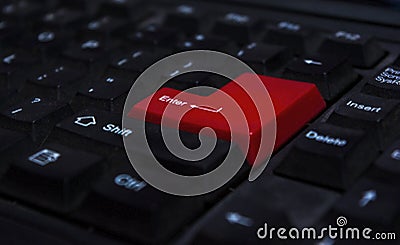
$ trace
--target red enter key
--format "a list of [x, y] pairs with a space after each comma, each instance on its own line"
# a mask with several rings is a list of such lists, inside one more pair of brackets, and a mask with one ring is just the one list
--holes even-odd
[[[129, 113], [128, 117], [143, 119], [152, 123], [160, 124], [186, 131], [197, 133], [206, 126], [213, 129], [218, 138], [235, 141], [242, 150], [250, 164], [259, 163], [267, 158], [267, 152], [271, 152], [270, 148], [278, 149], [293, 135], [325, 108], [325, 102], [314, 84], [307, 83], [251, 74], [244, 74], [208, 96], [201, 96], [168, 88], [163, 88], [136, 104]], [[263, 144], [263, 141], [273, 142], [275, 120], [276, 118], [276, 133], [275, 144]], [[268, 91], [271, 101], [265, 93], [265, 87]]]

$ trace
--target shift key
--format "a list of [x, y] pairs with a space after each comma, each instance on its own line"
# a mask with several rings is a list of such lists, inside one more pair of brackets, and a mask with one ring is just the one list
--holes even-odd
[[363, 131], [354, 129], [348, 129], [322, 123], [309, 128], [294, 141], [294, 144], [290, 151], [280, 164], [275, 171], [280, 174], [316, 184], [330, 187], [336, 189], [347, 189], [355, 180], [371, 163], [375, 158], [378, 152], [378, 148], [376, 142], [367, 134]]
[[93, 109], [86, 109], [72, 116], [57, 124], [56, 129], [53, 135], [53, 138], [66, 144], [83, 147], [84, 149], [105, 154], [112, 150], [123, 147], [122, 137], [128, 137], [133, 134], [133, 130], [121, 126], [121, 120], [122, 116], [119, 114]]

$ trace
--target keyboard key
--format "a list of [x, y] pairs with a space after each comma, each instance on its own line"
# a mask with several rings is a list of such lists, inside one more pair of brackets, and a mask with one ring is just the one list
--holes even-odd
[[398, 222], [400, 199], [400, 191], [398, 187], [377, 182], [365, 179], [363, 179], [356, 183], [336, 204], [334, 208], [340, 215], [343, 215], [349, 219], [352, 223], [362, 227], [370, 227], [389, 228], [391, 233]]
[[201, 19], [201, 13], [195, 6], [184, 4], [178, 6], [172, 11], [168, 14], [165, 21], [165, 25], [171, 28], [176, 28], [181, 30], [188, 34], [193, 34], [198, 31], [198, 29]]
[[300, 58], [288, 65], [283, 74], [285, 78], [313, 83], [315, 83], [324, 98], [329, 101], [333, 100], [351, 86], [356, 80], [358, 75], [354, 71], [350, 65], [342, 58], [338, 58], [331, 56], [326, 56], [324, 57], [306, 57]]
[[380, 97], [391, 99], [400, 99], [400, 69], [393, 66], [388, 66], [382, 70], [379, 74], [372, 79], [368, 79], [365, 85], [362, 90], [364, 93]]
[[165, 46], [169, 46], [173, 45], [176, 41], [178, 34], [178, 32], [174, 29], [168, 29], [164, 27], [160, 27], [155, 25], [150, 25], [133, 33], [128, 35], [129, 40], [138, 44], [148, 44], [157, 46], [160, 45]]
[[[382, 155], [378, 158], [374, 164], [375, 170], [379, 171], [379, 178], [384, 178], [384, 180], [389, 180], [397, 182], [399, 180], [400, 172], [400, 142], [398, 139], [397, 141], [393, 143], [390, 147], [385, 150]], [[390, 176], [392, 178], [387, 178]]]
[[16, 130], [20, 130], [29, 133], [31, 136], [33, 141], [40, 143], [48, 134], [57, 121], [71, 114], [71, 109], [65, 103], [52, 100], [48, 98], [40, 97], [30, 97], [32, 98], [25, 99], [13, 104], [7, 106], [0, 114], [0, 123], [3, 127]]
[[78, 11], [65, 8], [60, 8], [47, 13], [43, 15], [41, 22], [42, 23], [38, 26], [41, 28], [45, 27], [46, 28], [71, 28], [78, 27], [80, 21], [84, 20], [84, 15], [83, 13]]
[[18, 154], [14, 154], [9, 163], [10, 165], [3, 177], [1, 179], [1, 184], [0, 191], [16, 197], [32, 204], [61, 212], [69, 210], [79, 202], [87, 192], [91, 182], [102, 173], [101, 158], [95, 155], [78, 150], [69, 148], [58, 144], [46, 144], [39, 148], [31, 146], [20, 148]]
[[12, 19], [20, 21], [28, 21], [38, 15], [42, 10], [41, 6], [31, 1], [21, 0], [17, 1], [15, 1], [12, 3], [7, 4], [2, 7], [2, 11], [1, 12], [3, 17], [8, 19]]
[[395, 138], [399, 136], [400, 127], [398, 128], [396, 120], [397, 116], [400, 112], [399, 101], [370, 96], [362, 94], [356, 94], [347, 98], [341, 102], [328, 119], [327, 122], [340, 126], [349, 128], [362, 129], [369, 133], [374, 135], [374, 140], [378, 141], [381, 149], [383, 149]]
[[231, 39], [241, 44], [249, 43], [252, 38], [253, 32], [256, 27], [257, 21], [253, 19], [250, 15], [240, 13], [230, 12], [224, 15], [217, 20], [215, 25], [212, 31], [215, 35], [220, 35]]
[[371, 140], [363, 131], [352, 129], [347, 129], [327, 124], [319, 124], [309, 128], [296, 139], [293, 146], [286, 156], [282, 161], [275, 171], [280, 174], [294, 178], [338, 189], [345, 189], [349, 187], [361, 173], [363, 173], [374, 159], [379, 151], [375, 141]]
[[2, 143], [0, 146], [0, 152], [2, 152], [7, 149], [13, 146], [22, 140], [26, 138], [26, 135], [22, 133], [5, 129], [0, 128], [0, 138], [2, 139]]
[[[42, 92], [49, 91], [49, 95], [54, 97], [58, 99], [66, 98], [71, 95], [75, 93], [79, 82], [81, 82], [84, 75], [84, 71], [81, 67], [70, 65], [65, 63], [63, 64], [60, 62], [54, 62], [56, 63], [41, 66], [33, 75], [28, 78], [28, 81], [31, 83], [39, 86]], [[28, 89], [32, 89], [31, 87]]]
[[189, 72], [191, 73], [187, 73], [174, 77], [162, 86], [164, 87], [173, 88], [177, 90], [183, 91], [187, 89], [199, 86], [203, 86], [205, 81], [210, 75], [210, 73], [202, 72]]
[[[261, 239], [257, 237], [258, 230], [266, 224], [270, 227], [283, 227], [290, 228], [295, 227], [299, 228], [313, 226], [331, 207], [339, 197], [336, 193], [301, 183], [273, 176], [265, 176], [252, 183], [246, 183], [241, 186], [232, 194], [210, 212], [201, 220], [199, 230], [193, 240], [193, 244], [264, 244], [268, 240], [277, 241], [276, 233], [272, 240], [269, 233], [263, 234], [262, 229], [259, 233], [261, 236], [266, 235], [266, 240]], [[302, 200], [301, 205], [298, 200]]]
[[101, 154], [106, 154], [111, 151], [115, 150], [115, 147], [122, 148], [123, 146], [122, 137], [129, 137], [133, 134], [133, 130], [121, 127], [121, 123], [122, 115], [104, 111], [92, 109], [86, 109], [68, 118], [57, 124], [56, 129], [52, 134], [52, 138], [60, 141], [65, 144], [68, 144], [72, 146], [78, 146], [81, 148]]
[[107, 1], [102, 1], [102, 4], [99, 11], [102, 14], [106, 14], [114, 16], [120, 18], [126, 18], [132, 16], [133, 13], [137, 13], [137, 11], [135, 11], [135, 7], [139, 1], [137, 0], [105, 0]]
[[[202, 175], [212, 171], [220, 165], [226, 157], [230, 146], [230, 142], [218, 139], [217, 140], [215, 145], [210, 154], [200, 160], [192, 161], [183, 159], [176, 156], [172, 153], [170, 151], [165, 144], [164, 138], [172, 138], [176, 131], [176, 129], [164, 128], [162, 134], [160, 125], [150, 123], [146, 123], [146, 138], [152, 153], [156, 158], [164, 167], [173, 172], [181, 175], [192, 176]], [[198, 135], [182, 131], [179, 132], [180, 138], [185, 146], [190, 149], [198, 149], [201, 145]], [[207, 144], [207, 140], [211, 142], [212, 138], [204, 138], [203, 144]], [[134, 148], [138, 149], [142, 148], [142, 142], [139, 142], [140, 145], [136, 146], [133, 144]], [[146, 156], [149, 161], [153, 161], [152, 156]], [[191, 155], [195, 157], [196, 152]]]
[[158, 49], [154, 51], [144, 48], [133, 48], [131, 49], [127, 49], [123, 51], [117, 52], [116, 54], [112, 54], [111, 59], [111, 66], [117, 69], [121, 69], [133, 72], [142, 72], [150, 66], [162, 58], [167, 54], [166, 50]]
[[108, 36], [123, 26], [124, 22], [122, 19], [114, 18], [116, 17], [109, 16], [105, 15], [107, 16], [101, 16], [97, 18], [91, 20], [85, 23], [85, 24], [82, 28], [82, 35], [89, 37], [91, 36], [92, 38], [97, 37], [104, 37]]
[[225, 38], [214, 35], [195, 34], [195, 35], [189, 38], [179, 42], [176, 46], [177, 51], [200, 50], [215, 50], [224, 52], [228, 53], [236, 47], [236, 46], [232, 45], [229, 40], [225, 39]]
[[120, 236], [125, 237], [148, 244], [160, 244], [168, 238], [173, 235], [184, 225], [199, 214], [202, 209], [202, 201], [195, 197], [180, 197], [164, 193], [152, 187], [137, 176], [130, 164], [127, 161], [125, 165], [107, 173], [95, 186], [92, 192], [89, 194], [81, 208], [75, 213], [75, 217], [94, 226], [116, 234]]
[[[256, 110], [253, 99], [234, 82], [230, 82], [222, 88], [208, 96], [201, 96], [180, 91], [168, 88], [163, 88], [135, 105], [130, 111], [128, 116], [134, 118], [143, 118], [146, 114], [146, 120], [153, 123], [159, 124], [166, 107], [171, 103], [176, 106], [168, 107], [172, 110], [169, 118], [173, 124], [175, 120], [179, 120], [181, 130], [196, 133], [204, 127], [209, 127], [214, 129], [218, 138], [226, 140], [231, 140], [231, 134], [244, 135], [251, 135], [249, 148], [247, 159], [249, 163], [253, 164], [260, 147], [257, 134], [260, 132], [260, 128], [266, 126], [255, 122], [260, 122], [260, 116], [266, 116], [264, 122], [268, 123], [272, 112], [267, 107], [264, 112]], [[307, 122], [314, 117], [325, 107], [325, 103], [318, 92], [315, 86], [310, 84], [280, 79], [271, 77], [259, 76], [268, 90], [275, 107], [274, 107], [277, 120], [277, 139], [275, 142], [275, 150], [285, 142]], [[250, 133], [242, 127], [234, 127], [228, 125], [224, 116], [219, 111], [225, 110], [234, 118], [241, 118], [237, 113], [242, 113], [239, 111], [230, 111], [229, 108], [235, 108], [226, 101], [220, 101], [223, 97], [222, 92], [229, 95], [234, 99], [229, 103], [235, 103], [239, 105], [244, 113], [248, 123], [252, 122], [253, 124], [249, 124]], [[247, 85], [258, 84], [258, 80], [254, 80], [256, 77], [251, 74], [244, 74], [235, 80], [238, 84], [246, 83]], [[264, 151], [260, 150], [261, 155], [258, 156], [260, 160], [267, 156], [262, 155]], [[302, 114], [294, 113], [300, 109], [304, 112]], [[193, 109], [187, 112], [185, 107], [190, 107]], [[235, 142], [240, 146], [242, 142]], [[153, 95], [153, 100], [149, 101]], [[204, 118], [209, 119], [204, 122]], [[178, 98], [175, 97], [180, 94]]]
[[84, 40], [80, 42], [73, 44], [63, 52], [64, 56], [74, 61], [79, 61], [85, 64], [90, 67], [94, 65], [94, 63], [106, 63], [108, 55], [108, 51], [112, 48], [101, 40], [95, 39], [90, 39], [88, 40]]
[[131, 73], [126, 71], [109, 69], [107, 72], [98, 79], [90, 80], [93, 82], [86, 82], [86, 84], [80, 88], [72, 104], [73, 106], [78, 108], [89, 107], [93, 106], [101, 109], [113, 111], [117, 112], [121, 112], [123, 108], [127, 94], [137, 78], [139, 74], [135, 73]]
[[287, 62], [288, 62], [291, 57], [290, 52], [285, 47], [274, 45], [269, 45], [254, 43], [252, 43], [247, 45], [243, 48], [238, 51], [236, 55], [237, 57], [247, 63], [251, 68], [255, 70], [256, 73], [261, 74], [266, 74], [266, 73], [281, 67]]
[[347, 56], [349, 60], [354, 66], [363, 67], [370, 67], [375, 65], [384, 55], [384, 51], [377, 43], [375, 39], [367, 35], [356, 33], [349, 32], [345, 31], [337, 31], [337, 32], [330, 34], [320, 47], [319, 52], [323, 53], [340, 55], [341, 56]]
[[310, 41], [311, 31], [301, 25], [301, 24], [289, 21], [281, 21], [274, 24], [267, 25], [267, 31], [264, 38], [264, 42], [279, 45], [286, 46], [293, 50], [295, 53], [300, 54], [304, 52], [306, 48], [306, 40]]

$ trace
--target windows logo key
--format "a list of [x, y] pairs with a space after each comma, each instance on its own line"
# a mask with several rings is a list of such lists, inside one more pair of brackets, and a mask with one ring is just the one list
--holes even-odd
[[50, 163], [57, 161], [57, 159], [62, 155], [57, 152], [48, 149], [44, 149], [32, 155], [28, 158], [29, 160], [30, 161], [37, 164], [41, 166], [45, 166]]

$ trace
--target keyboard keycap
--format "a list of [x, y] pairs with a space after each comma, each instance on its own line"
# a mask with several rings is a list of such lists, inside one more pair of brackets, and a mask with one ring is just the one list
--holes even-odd
[[1, 138], [3, 142], [0, 146], [0, 152], [2, 152], [7, 149], [15, 145], [19, 142], [27, 137], [25, 134], [18, 132], [0, 128], [0, 138]]
[[44, 28], [42, 27], [49, 28], [64, 28], [62, 29], [68, 28], [66, 29], [71, 28], [78, 27], [80, 22], [84, 19], [84, 15], [83, 13], [78, 11], [65, 8], [60, 8], [47, 13], [43, 15], [41, 23], [38, 27]]
[[107, 51], [111, 49], [101, 40], [93, 39], [88, 40], [84, 40], [80, 42], [76, 43], [72, 45], [67, 49], [63, 52], [64, 56], [72, 60], [84, 62], [84, 64], [88, 65], [92, 65], [97, 62], [101, 62], [105, 63], [105, 59], [108, 55]]
[[[55, 62], [55, 63], [43, 66], [37, 69], [37, 71], [27, 80], [32, 84], [38, 85], [43, 92], [49, 91], [49, 95], [54, 97], [59, 100], [67, 97], [75, 93], [79, 82], [81, 82], [84, 75], [84, 71], [81, 67], [70, 65], [65, 63], [63, 64], [60, 62]], [[28, 89], [32, 89], [31, 87]]]
[[[389, 148], [384, 151], [382, 155], [378, 158], [374, 164], [375, 170], [375, 171], [379, 171], [378, 173], [380, 179], [384, 178], [384, 180], [391, 180], [396, 182], [399, 180], [400, 172], [400, 141], [398, 140], [392, 144]], [[392, 178], [387, 178], [390, 176]]]
[[171, 28], [176, 28], [181, 30], [188, 34], [193, 34], [198, 31], [199, 25], [201, 21], [201, 13], [195, 6], [184, 4], [178, 6], [172, 11], [168, 14], [165, 21], [165, 25]]
[[117, 30], [123, 26], [124, 22], [122, 19], [120, 19], [110, 16], [101, 16], [99, 17], [91, 20], [85, 23], [85, 24], [82, 28], [82, 35], [89, 37], [95, 38], [97, 35], [97, 39], [99, 37], [105, 37], [110, 35]]
[[379, 46], [374, 38], [367, 35], [357, 33], [353, 33], [345, 31], [338, 31], [326, 37], [327, 38], [320, 47], [319, 52], [324, 53], [331, 54], [333, 53], [337, 55], [343, 56], [347, 56], [349, 60], [354, 66], [361, 67], [370, 67], [376, 64], [384, 55], [384, 50]]
[[84, 152], [80, 150], [73, 149], [57, 144], [46, 144], [39, 148], [31, 146], [20, 148], [18, 154], [13, 154], [9, 167], [4, 175], [1, 179], [1, 192], [11, 195], [35, 205], [40, 206], [61, 212], [69, 210], [81, 200], [87, 191], [91, 182], [99, 176], [103, 169], [100, 163], [101, 158], [95, 155]]
[[274, 45], [269, 45], [254, 43], [252, 43], [247, 45], [243, 48], [238, 51], [236, 55], [239, 59], [241, 59], [247, 63], [251, 68], [255, 70], [256, 73], [261, 74], [266, 74], [266, 73], [281, 67], [287, 62], [288, 62], [291, 57], [290, 52], [285, 47]]
[[122, 128], [121, 123], [122, 115], [104, 111], [92, 109], [86, 109], [68, 118], [57, 124], [56, 129], [52, 134], [52, 138], [66, 144], [91, 151], [102, 154], [106, 154], [111, 151], [115, 150], [115, 147], [122, 148], [123, 146], [122, 137], [129, 137], [133, 135], [133, 131], [128, 128]]
[[[226, 140], [231, 140], [231, 134], [244, 135], [251, 135], [249, 148], [247, 159], [250, 164], [254, 163], [256, 155], [259, 151], [259, 133], [261, 128], [267, 125], [261, 125], [260, 116], [265, 116], [265, 123], [270, 122], [271, 111], [268, 108], [263, 112], [256, 109], [253, 100], [237, 85], [245, 83], [251, 86], [258, 84], [256, 77], [251, 74], [244, 74], [215, 92], [208, 96], [201, 96], [167, 88], [163, 88], [135, 105], [130, 111], [128, 116], [132, 118], [143, 118], [146, 114], [146, 120], [153, 123], [160, 124], [161, 119], [165, 110], [174, 98], [180, 101], [172, 107], [168, 107], [172, 110], [169, 118], [172, 124], [175, 120], [179, 120], [180, 130], [197, 133], [204, 127], [209, 127], [214, 129], [218, 138]], [[274, 107], [277, 120], [277, 139], [275, 142], [275, 150], [285, 142], [307, 122], [315, 116], [325, 107], [325, 103], [318, 92], [315, 86], [310, 84], [280, 79], [271, 77], [259, 76], [262, 80], [263, 84], [268, 90], [275, 107]], [[249, 124], [249, 132], [242, 127], [237, 127], [229, 126], [224, 116], [219, 113], [222, 110], [226, 110], [232, 118], [240, 118], [239, 111], [232, 111], [228, 108], [235, 108], [225, 100], [221, 101], [222, 96], [221, 93], [225, 93], [229, 95], [234, 99], [229, 103], [236, 103], [241, 107]], [[259, 160], [263, 159], [265, 151], [260, 150]], [[193, 109], [186, 113], [186, 107], [190, 107]], [[295, 113], [301, 108], [302, 114]], [[241, 142], [235, 142], [241, 147]], [[304, 110], [304, 108], [309, 108], [309, 110]], [[204, 118], [209, 119], [204, 122]], [[258, 97], [255, 94], [253, 98]], [[259, 91], [255, 89], [254, 92]], [[178, 98], [175, 97], [179, 94]]]
[[393, 66], [388, 66], [372, 79], [368, 79], [365, 85], [362, 90], [364, 93], [380, 97], [391, 99], [400, 99], [400, 69]]
[[274, 24], [267, 25], [267, 31], [264, 38], [264, 42], [265, 42], [277, 45], [287, 46], [296, 53], [300, 54], [304, 52], [306, 48], [306, 40], [310, 41], [311, 31], [301, 25], [301, 24], [289, 21], [281, 21]]
[[131, 73], [126, 71], [109, 69], [107, 72], [98, 79], [91, 79], [92, 82], [86, 82], [86, 84], [80, 88], [72, 103], [72, 107], [78, 108], [95, 107], [101, 109], [118, 112], [122, 111], [126, 96], [139, 74], [135, 73]]
[[290, 79], [308, 82], [315, 83], [325, 99], [329, 101], [334, 99], [341, 94], [355, 82], [358, 76], [347, 62], [345, 62], [344, 58], [338, 58], [331, 56], [327, 56], [323, 57], [306, 57], [300, 58], [288, 65], [283, 74], [284, 77]]
[[400, 191], [397, 186], [389, 185], [365, 179], [363, 179], [354, 185], [336, 204], [334, 208], [340, 215], [343, 215], [360, 227], [375, 227], [391, 229], [387, 231], [393, 232], [393, 229], [398, 223], [400, 200]]
[[234, 49], [235, 46], [230, 43], [227, 39], [214, 35], [195, 34], [195, 35], [189, 38], [179, 42], [178, 43], [176, 47], [177, 51], [199, 50], [215, 50], [230, 53], [230, 51]]
[[142, 72], [150, 66], [162, 58], [167, 54], [166, 50], [158, 49], [154, 51], [144, 48], [131, 48], [133, 49], [128, 49], [119, 52], [115, 54], [112, 54], [111, 59], [111, 66], [117, 69], [121, 69], [133, 72]]
[[363, 131], [343, 128], [326, 124], [319, 124], [309, 128], [296, 139], [293, 146], [275, 170], [277, 173], [294, 178], [338, 189], [346, 189], [352, 184], [361, 173], [363, 173], [372, 162], [378, 153], [378, 148], [375, 142], [368, 137]]
[[394, 139], [399, 136], [400, 129], [396, 120], [400, 112], [399, 101], [370, 96], [362, 94], [355, 94], [342, 101], [327, 120], [329, 123], [348, 128], [363, 129], [367, 132], [374, 135], [374, 140], [378, 141], [381, 149], [383, 149]]
[[20, 130], [29, 133], [31, 136], [33, 141], [40, 143], [48, 134], [57, 121], [71, 114], [71, 109], [65, 103], [56, 101], [42, 97], [32, 97], [8, 106], [1, 113], [0, 124], [4, 127], [15, 130]]
[[244, 44], [249, 42], [252, 38], [253, 32], [258, 22], [249, 15], [240, 13], [230, 12], [224, 15], [217, 20], [215, 25], [212, 31], [215, 35], [219, 35], [230, 38], [230, 39], [234, 40], [240, 44]]
[[[295, 227], [299, 228], [313, 226], [321, 217], [326, 214], [337, 199], [339, 195], [333, 192], [301, 183], [273, 176], [265, 176], [252, 183], [246, 183], [241, 186], [232, 194], [210, 212], [201, 220], [199, 230], [193, 240], [193, 244], [265, 244], [266, 240], [271, 241], [276, 241], [278, 237], [274, 236], [275, 239], [269, 239], [270, 234], [266, 234], [267, 236], [265, 240], [257, 238], [257, 233], [260, 228], [264, 226], [266, 222], [268, 226], [292, 228]], [[259, 232], [262, 237], [263, 232]], [[298, 200], [302, 200], [301, 204]]]
[[107, 173], [96, 185], [81, 207], [74, 216], [79, 219], [91, 224], [96, 227], [106, 230], [124, 237], [140, 241], [147, 244], [160, 244], [176, 232], [185, 224], [197, 215], [202, 209], [202, 201], [195, 197], [179, 197], [162, 192], [152, 187], [138, 177], [130, 164], [127, 161], [124, 166], [119, 167], [112, 171]]
[[167, 29], [167, 28], [154, 25], [150, 25], [133, 33], [127, 36], [129, 40], [138, 44], [153, 45], [157, 46], [159, 45], [166, 46], [170, 46], [174, 44], [175, 44], [178, 34], [178, 32], [174, 29]]

